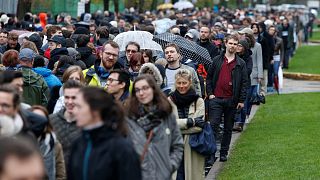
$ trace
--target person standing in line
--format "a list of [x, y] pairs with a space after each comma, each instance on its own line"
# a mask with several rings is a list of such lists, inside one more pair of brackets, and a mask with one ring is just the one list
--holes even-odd
[[248, 76], [247, 72], [246, 63], [240, 58], [236, 54], [236, 48], [239, 44], [239, 40], [238, 35], [228, 35], [225, 41], [226, 51], [222, 54], [213, 59], [213, 63], [209, 69], [206, 82], [207, 84], [207, 94], [209, 98], [209, 117], [214, 132], [216, 132], [219, 127], [220, 123], [222, 119], [222, 115], [224, 114], [224, 124], [223, 135], [221, 143], [220, 156], [220, 161], [222, 162], [227, 161], [227, 157], [230, 143], [232, 135], [232, 130], [234, 122], [234, 118], [236, 111], [244, 107], [244, 103], [246, 96]]
[[178, 126], [176, 121], [176, 117], [173, 113], [171, 104], [167, 98], [162, 92], [151, 75], [146, 74], [138, 77], [133, 84], [132, 96], [128, 105], [128, 115], [129, 137], [133, 141], [136, 152], [139, 154], [141, 162], [142, 174], [144, 180], [169, 180], [172, 176], [172, 175], [178, 168], [182, 159], [183, 151], [183, 140]]
[[85, 87], [76, 95], [75, 104], [76, 125], [82, 129], [82, 135], [74, 144], [71, 153], [69, 164], [68, 179], [79, 179], [86, 180], [93, 179], [136, 180], [141, 180], [141, 171], [139, 158], [133, 147], [132, 143], [127, 137], [126, 139], [127, 131], [124, 113], [122, 109], [115, 99], [104, 90], [97, 87]]

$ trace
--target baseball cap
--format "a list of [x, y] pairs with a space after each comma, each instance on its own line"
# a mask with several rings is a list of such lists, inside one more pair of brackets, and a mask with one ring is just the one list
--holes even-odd
[[186, 33], [185, 37], [188, 36], [188, 37], [193, 38], [195, 36], [191, 33], [190, 32]]
[[243, 28], [242, 30], [238, 31], [238, 33], [243, 34], [249, 34], [253, 35], [253, 30], [249, 28]]
[[54, 42], [58, 44], [61, 44], [63, 48], [64, 46], [65, 48], [66, 43], [66, 39], [62, 36], [58, 35], [53, 36], [51, 39], [47, 40], [50, 42]]
[[34, 56], [35, 58], [35, 53], [32, 49], [28, 48], [24, 48], [20, 50], [19, 57], [20, 60], [33, 60]]
[[213, 25], [216, 26], [217, 26], [221, 28], [222, 27], [223, 27], [222, 23], [221, 22], [217, 22]]

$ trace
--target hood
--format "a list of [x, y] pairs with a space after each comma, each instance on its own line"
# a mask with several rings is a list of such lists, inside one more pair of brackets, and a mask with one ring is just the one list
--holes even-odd
[[38, 74], [42, 75], [43, 77], [47, 77], [51, 75], [52, 74], [51, 70], [43, 67], [36, 67], [38, 68], [33, 68], [33, 72], [34, 71]]
[[47, 23], [47, 14], [45, 13], [39, 13], [40, 25], [41, 23], [42, 28], [46, 28], [45, 27]]
[[53, 56], [60, 55], [68, 55], [68, 52], [67, 48], [63, 47], [61, 48], [57, 48], [50, 52], [50, 56], [52, 59]]
[[40, 80], [42, 77], [42, 76], [36, 73], [32, 70], [32, 68], [25, 67], [21, 67], [22, 73], [23, 73], [23, 77], [24, 85], [33, 84]]
[[82, 59], [86, 59], [92, 54], [92, 50], [88, 47], [80, 47], [76, 49], [81, 55], [81, 59], [84, 60]]
[[139, 72], [139, 75], [144, 74], [148, 74], [146, 73], [151, 72], [151, 74], [155, 79], [158, 86], [161, 87], [162, 83], [163, 83], [163, 79], [159, 70], [154, 64], [150, 63], [144, 63]]

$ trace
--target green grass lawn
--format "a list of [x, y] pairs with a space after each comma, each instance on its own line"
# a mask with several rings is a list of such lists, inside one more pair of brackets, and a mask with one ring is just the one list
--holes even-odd
[[320, 41], [320, 31], [318, 30], [316, 31], [314, 31], [313, 34], [312, 38], [310, 38], [310, 41]]
[[306, 93], [302, 94], [278, 95], [267, 96], [267, 104], [260, 107], [254, 118], [243, 133], [240, 138], [236, 143], [235, 147], [218, 178], [219, 179], [245, 179], [243, 180], [260, 179], [320, 179], [320, 111], [320, 93]]
[[320, 56], [319, 58], [320, 50], [320, 46], [307, 46], [305, 45], [297, 49], [296, 53], [291, 60], [289, 64], [289, 69], [284, 71], [291, 72], [298, 72], [316, 74], [320, 74]]

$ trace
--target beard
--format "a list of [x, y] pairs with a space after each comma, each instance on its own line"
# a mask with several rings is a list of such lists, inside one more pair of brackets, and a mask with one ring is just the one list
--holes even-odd
[[228, 51], [231, 55], [232, 54], [236, 53], [236, 48], [229, 48]]

